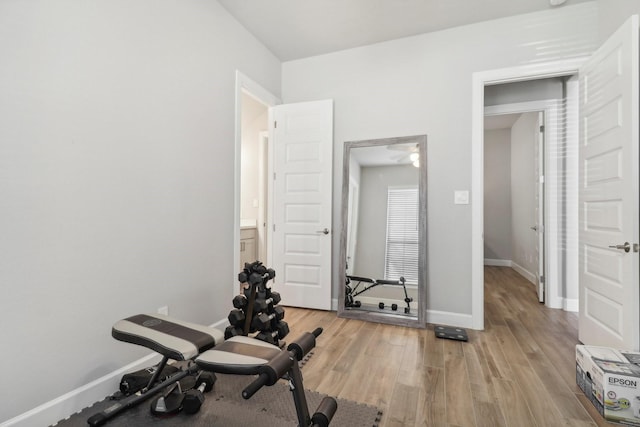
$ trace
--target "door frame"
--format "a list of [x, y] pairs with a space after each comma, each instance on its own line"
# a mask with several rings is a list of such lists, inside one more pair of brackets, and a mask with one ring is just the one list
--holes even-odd
[[271, 194], [269, 194], [269, 182], [268, 175], [272, 167], [270, 154], [271, 150], [269, 138], [269, 130], [259, 132], [258, 174], [258, 185], [259, 189], [258, 206], [257, 231], [258, 239], [258, 259], [269, 265], [269, 258], [270, 254], [268, 248], [268, 223], [270, 219], [268, 206], [268, 202], [271, 198]]
[[234, 218], [233, 267], [231, 284], [234, 294], [237, 290], [237, 272], [234, 268], [239, 264], [240, 256], [240, 204], [241, 182], [241, 149], [242, 141], [241, 137], [242, 129], [242, 96], [243, 92], [251, 96], [258, 101], [268, 107], [280, 104], [281, 100], [259, 84], [240, 71], [236, 69], [235, 80], [235, 133], [234, 137], [235, 143], [234, 178]]
[[[548, 207], [547, 198], [549, 194], [546, 187], [547, 165], [546, 156], [550, 151], [547, 145], [549, 141], [547, 135], [547, 129], [557, 131], [557, 119], [550, 124], [547, 115], [544, 111], [537, 111], [537, 124], [538, 128], [535, 151], [536, 155], [536, 164], [535, 168], [538, 172], [536, 179], [535, 201], [537, 201], [536, 222], [534, 229], [537, 235], [536, 244], [538, 270], [537, 271], [537, 281], [538, 301], [546, 304], [548, 300], [547, 281], [547, 261], [546, 259], [548, 252], [546, 245], [548, 241], [546, 227], [547, 219], [546, 214]], [[556, 131], [551, 134], [557, 136]]]
[[508, 114], [542, 112], [544, 116], [544, 157], [542, 174], [544, 178], [543, 185], [542, 215], [543, 219], [542, 224], [544, 237], [544, 247], [541, 248], [544, 260], [544, 268], [541, 273], [545, 277], [544, 284], [545, 305], [551, 308], [563, 308], [562, 298], [559, 298], [558, 288], [561, 278], [560, 274], [561, 270], [558, 264], [559, 257], [557, 245], [550, 245], [549, 242], [558, 237], [559, 231], [558, 216], [550, 213], [559, 212], [558, 199], [550, 197], [550, 192], [546, 191], [547, 187], [551, 188], [558, 183], [556, 178], [562, 169], [556, 158], [548, 157], [558, 143], [557, 132], [557, 125], [560, 119], [560, 108], [558, 99], [549, 99], [496, 105], [484, 107], [485, 116]]
[[490, 85], [554, 77], [574, 75], [578, 73], [581, 64], [587, 60], [588, 56], [540, 64], [527, 65], [476, 72], [472, 76], [472, 135], [471, 158], [471, 193], [472, 197], [471, 210], [471, 278], [472, 294], [471, 309], [473, 329], [484, 330], [484, 240], [483, 236], [484, 224], [483, 212], [484, 208], [484, 167], [483, 163], [484, 159], [484, 86]]

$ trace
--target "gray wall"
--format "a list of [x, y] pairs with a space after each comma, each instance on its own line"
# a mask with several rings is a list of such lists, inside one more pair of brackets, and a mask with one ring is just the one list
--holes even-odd
[[153, 312], [167, 304], [173, 316], [207, 325], [227, 316], [234, 278], [234, 144], [235, 72], [237, 68], [273, 93], [280, 94], [280, 62], [215, 1], [131, 0], [94, 1], [68, 0], [0, 1], [0, 118], [0, 284], [0, 341], [6, 357], [0, 387], [0, 423], [86, 384], [149, 353], [144, 349], [114, 341], [110, 334], [114, 321], [139, 312]]
[[356, 249], [356, 262], [354, 268], [354, 275], [380, 279], [384, 278], [384, 274], [387, 208], [387, 202], [388, 186], [399, 186], [418, 185], [419, 175], [419, 169], [409, 165], [399, 165], [395, 166], [361, 167], [360, 197], [358, 235]]
[[512, 260], [512, 244], [511, 229], [512, 225], [511, 212], [511, 129], [485, 130], [484, 138], [484, 259]]
[[602, 43], [621, 26], [631, 15], [636, 14], [640, 15], [640, 1], [636, 0], [597, 0], [598, 10], [598, 18], [599, 38]]
[[[429, 310], [456, 315], [458, 319], [471, 314], [471, 205], [454, 205], [454, 191], [471, 189], [471, 121], [472, 77], [474, 72], [516, 66], [534, 65], [544, 62], [589, 55], [597, 45], [597, 10], [594, 3], [588, 2], [547, 11], [456, 28], [284, 63], [282, 95], [285, 102], [307, 101], [330, 98], [334, 100], [334, 210], [333, 223], [336, 230], [340, 230], [342, 150], [344, 141], [424, 134], [428, 134], [428, 250], [429, 258], [427, 301]], [[334, 264], [338, 266], [339, 240], [334, 239]], [[335, 269], [333, 297], [338, 295], [339, 280]]]
[[492, 106], [540, 100], [557, 99], [562, 98], [564, 94], [563, 90], [564, 86], [563, 82], [563, 78], [549, 78], [545, 79], [541, 79], [495, 85], [485, 86], [484, 97], [484, 106]]
[[538, 270], [536, 254], [536, 234], [529, 228], [537, 223], [536, 216], [535, 181], [535, 153], [538, 135], [537, 122], [538, 113], [523, 113], [510, 129], [502, 129], [485, 131], [484, 174], [484, 229], [485, 259], [504, 260], [511, 261], [534, 276]]

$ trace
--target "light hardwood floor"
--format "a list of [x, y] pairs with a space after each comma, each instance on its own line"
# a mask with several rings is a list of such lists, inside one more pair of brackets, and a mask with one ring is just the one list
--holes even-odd
[[303, 369], [305, 387], [319, 392], [376, 406], [384, 412], [380, 427], [411, 426], [538, 426], [608, 426], [575, 384], [575, 346], [578, 342], [577, 316], [573, 313], [550, 309], [538, 303], [534, 286], [512, 269], [503, 267], [486, 267], [485, 272], [485, 331], [468, 330], [469, 343], [435, 338], [432, 326], [423, 330], [338, 318], [334, 312], [287, 308], [286, 317], [291, 329], [290, 339], [295, 338], [296, 334], [322, 325], [324, 332], [318, 340], [313, 356]]

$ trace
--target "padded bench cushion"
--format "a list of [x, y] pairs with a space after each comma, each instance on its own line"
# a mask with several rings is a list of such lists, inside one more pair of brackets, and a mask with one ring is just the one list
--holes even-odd
[[178, 320], [165, 315], [155, 314], [138, 314], [116, 322], [112, 329], [112, 336], [118, 340], [143, 346], [153, 350], [173, 360], [188, 360], [224, 341], [224, 334], [218, 329]]
[[195, 361], [198, 366], [204, 370], [227, 374], [244, 375], [251, 375], [258, 374], [260, 368], [282, 352], [280, 348], [265, 342], [250, 337], [242, 336], [236, 336], [230, 338], [216, 347], [201, 354]]

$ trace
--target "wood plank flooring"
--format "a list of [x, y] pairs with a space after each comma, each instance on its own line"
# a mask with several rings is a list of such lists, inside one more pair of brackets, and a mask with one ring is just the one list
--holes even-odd
[[452, 427], [475, 426], [534, 426], [539, 427], [562, 426], [608, 426], [575, 384], [575, 346], [578, 342], [576, 314], [548, 308], [537, 302], [535, 287], [512, 269], [503, 267], [485, 267], [485, 331], [468, 330], [470, 341], [466, 343], [435, 338], [432, 327], [422, 330], [338, 318], [334, 312], [286, 308], [286, 319], [291, 329], [290, 340], [302, 332], [322, 325], [324, 332], [318, 340], [313, 356], [303, 369], [305, 387], [323, 393], [377, 406], [384, 412], [380, 427], [415, 426], [445, 426]]

